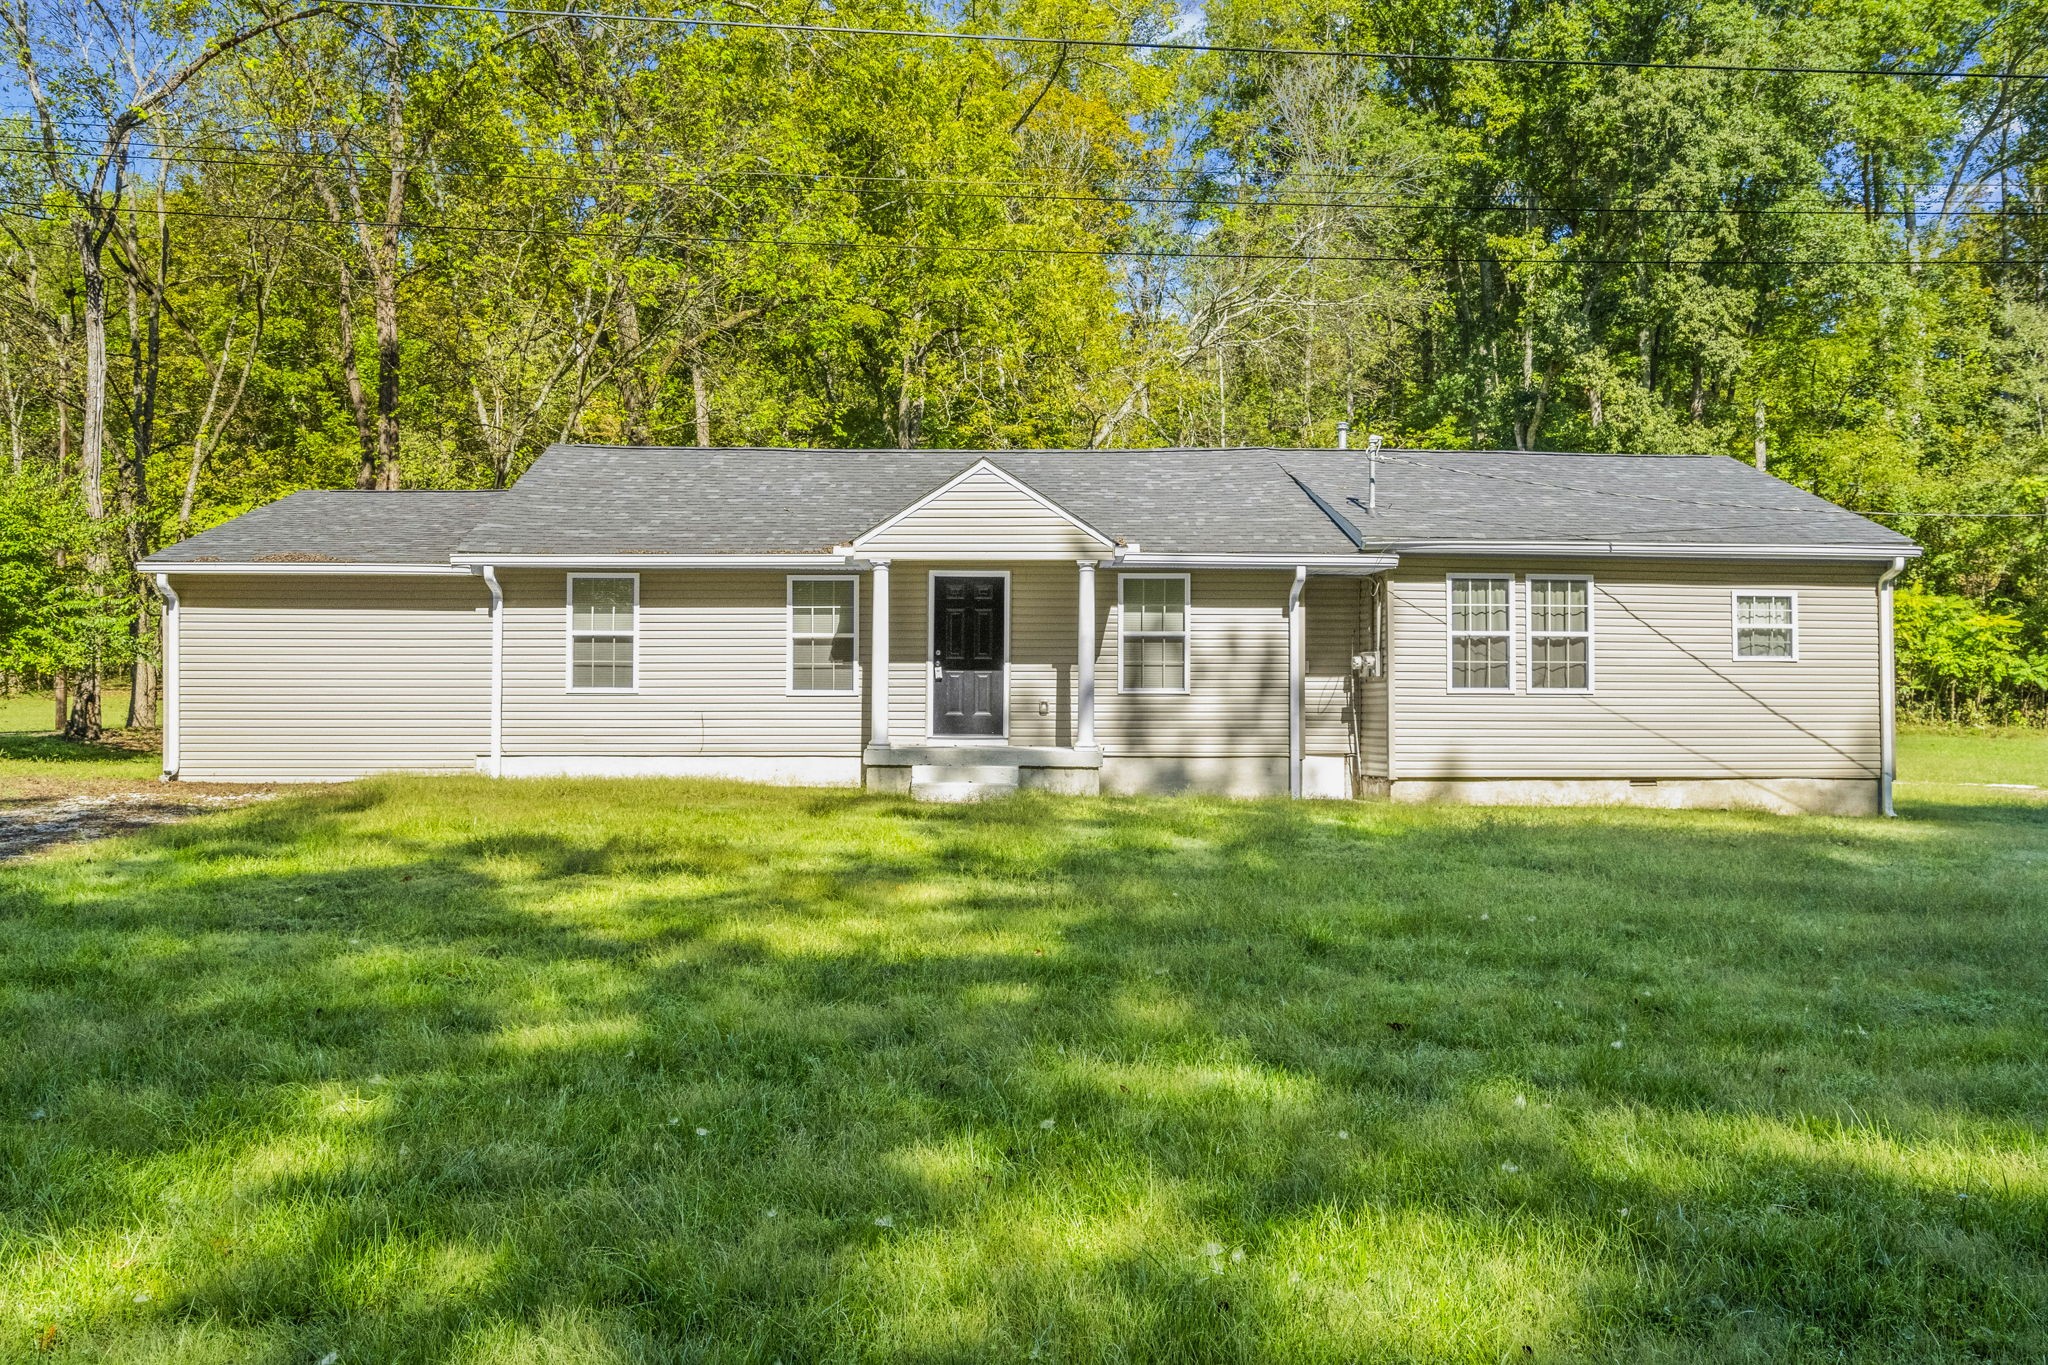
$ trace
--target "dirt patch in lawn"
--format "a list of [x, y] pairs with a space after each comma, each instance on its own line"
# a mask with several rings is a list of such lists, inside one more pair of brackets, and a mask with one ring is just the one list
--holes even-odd
[[0, 861], [12, 860], [58, 844], [102, 838], [268, 799], [275, 793], [266, 788], [226, 787], [207, 789], [182, 786], [161, 791], [123, 791], [76, 793], [40, 799], [33, 796], [0, 801]]

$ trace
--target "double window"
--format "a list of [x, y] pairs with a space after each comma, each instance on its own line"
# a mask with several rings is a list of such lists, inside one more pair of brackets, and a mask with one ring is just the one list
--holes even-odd
[[1139, 575], [1119, 575], [1119, 634], [1120, 690], [1126, 692], [1183, 693], [1189, 691], [1189, 576], [1185, 574]]
[[[1516, 587], [1511, 575], [1456, 575], [1449, 578], [1448, 643], [1449, 688], [1454, 691], [1507, 692], [1515, 691]], [[1581, 577], [1531, 577], [1527, 579], [1527, 688], [1531, 691], [1591, 691], [1593, 684], [1593, 609], [1591, 580]]]
[[569, 687], [579, 691], [631, 692], [636, 688], [638, 575], [569, 575]]
[[1768, 660], [1795, 661], [1797, 657], [1797, 598], [1793, 593], [1737, 591], [1733, 596], [1733, 655], [1736, 660]]
[[792, 693], [845, 693], [856, 691], [857, 581], [850, 577], [792, 577], [788, 581], [789, 689]]

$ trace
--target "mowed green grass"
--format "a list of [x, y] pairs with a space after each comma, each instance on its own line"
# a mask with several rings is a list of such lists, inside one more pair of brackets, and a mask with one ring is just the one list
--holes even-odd
[[0, 869], [0, 1357], [108, 1361], [1956, 1361], [2048, 1358], [2048, 804], [2021, 797], [1909, 801], [1897, 822], [1667, 812], [1414, 809], [1377, 805], [1020, 799], [973, 808], [713, 783], [408, 780], [307, 793]]
[[[120, 735], [111, 743], [78, 745], [53, 734], [54, 704], [49, 694], [13, 694], [0, 697], [0, 801], [16, 794], [14, 789], [31, 786], [41, 794], [57, 783], [113, 780], [148, 781], [161, 771], [160, 759], [154, 749], [155, 735]], [[126, 717], [128, 698], [126, 692], [103, 696], [103, 716], [109, 725], [119, 725]]]
[[1898, 769], [1901, 780], [1945, 784], [2009, 784], [2048, 787], [2048, 729], [1983, 729], [1973, 730], [1901, 725], [1898, 738]]

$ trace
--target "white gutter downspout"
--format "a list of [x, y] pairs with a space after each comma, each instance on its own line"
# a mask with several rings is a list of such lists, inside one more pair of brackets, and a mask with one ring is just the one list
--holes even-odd
[[492, 777], [502, 777], [503, 632], [503, 591], [493, 566], [485, 565], [479, 570], [491, 597], [490, 745], [487, 772]]
[[1302, 602], [1308, 571], [1307, 565], [1296, 565], [1287, 601], [1288, 633], [1288, 721], [1289, 741], [1288, 764], [1290, 796], [1299, 799], [1303, 794], [1303, 687], [1305, 667], [1305, 637]]
[[1899, 556], [1879, 579], [1877, 589], [1881, 644], [1881, 767], [1879, 783], [1880, 810], [1884, 817], [1894, 816], [1893, 788], [1896, 770], [1896, 717], [1895, 643], [1893, 615], [1893, 583], [1906, 567], [1906, 559]]
[[162, 780], [177, 780], [180, 764], [179, 730], [180, 726], [180, 599], [166, 572], [154, 575], [154, 582], [165, 603], [162, 643], [163, 663]]

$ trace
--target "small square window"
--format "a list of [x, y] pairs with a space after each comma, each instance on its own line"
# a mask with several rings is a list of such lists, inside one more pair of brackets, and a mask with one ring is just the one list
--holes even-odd
[[1770, 660], [1791, 661], [1797, 659], [1797, 616], [1795, 595], [1787, 593], [1735, 593], [1734, 598], [1734, 656], [1740, 660]]

